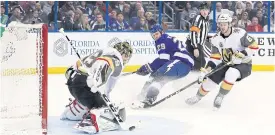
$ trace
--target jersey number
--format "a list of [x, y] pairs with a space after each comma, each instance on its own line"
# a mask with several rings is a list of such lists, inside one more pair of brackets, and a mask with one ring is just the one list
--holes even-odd
[[92, 66], [93, 64], [96, 60], [96, 58], [101, 56], [103, 52], [104, 51], [100, 50], [98, 51], [93, 54], [89, 56], [84, 57], [83, 61], [87, 68], [93, 67]]
[[164, 50], [166, 48], [164, 43], [160, 43], [162, 44], [157, 45], [157, 51], [162, 50]]
[[247, 35], [247, 38], [248, 42], [252, 43], [253, 42], [253, 38], [251, 36]]
[[185, 49], [185, 47], [183, 43], [181, 42], [183, 41], [179, 41], [176, 37], [169, 36], [166, 38], [168, 38], [172, 39], [175, 44], [178, 44], [178, 48], [180, 51], [184, 51]]

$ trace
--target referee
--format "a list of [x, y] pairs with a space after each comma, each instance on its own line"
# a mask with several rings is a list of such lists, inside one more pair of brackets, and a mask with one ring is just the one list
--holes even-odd
[[209, 13], [209, 8], [207, 4], [208, 3], [203, 3], [199, 6], [200, 14], [195, 17], [190, 28], [190, 33], [186, 41], [187, 49], [194, 57], [195, 63], [194, 70], [198, 70], [202, 67], [204, 67], [206, 63], [206, 59], [210, 57], [211, 53], [211, 46], [205, 45], [205, 42], [208, 36], [209, 26], [209, 21], [208, 17]]

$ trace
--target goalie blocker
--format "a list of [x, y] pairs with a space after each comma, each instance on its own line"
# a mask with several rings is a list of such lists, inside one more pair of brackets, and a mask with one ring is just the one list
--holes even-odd
[[[82, 60], [85, 65], [84, 67], [79, 60], [75, 65], [71, 66], [66, 72], [67, 83], [70, 93], [75, 99], [68, 104], [60, 118], [63, 120], [67, 120], [82, 121], [75, 126], [76, 129], [89, 133], [96, 133], [102, 131], [106, 131], [119, 129], [119, 126], [114, 117], [106, 105], [100, 94], [100, 93], [108, 95], [112, 90], [118, 78], [121, 73], [124, 66], [129, 60], [132, 54], [132, 49], [128, 42], [121, 42], [116, 44], [113, 48], [108, 48], [95, 52], [95, 53], [85, 57]], [[125, 122], [126, 119], [125, 112], [125, 108], [121, 105], [116, 106], [119, 110], [119, 114]]]

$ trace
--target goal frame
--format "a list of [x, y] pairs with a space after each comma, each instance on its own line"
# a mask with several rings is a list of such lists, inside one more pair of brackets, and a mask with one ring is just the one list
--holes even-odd
[[42, 38], [43, 44], [42, 42], [43, 50], [43, 54], [42, 52], [43, 58], [42, 65], [42, 119], [41, 123], [42, 129], [42, 134], [46, 135], [47, 134], [48, 120], [48, 28], [47, 24], [43, 24], [41, 30], [42, 28]]
[[[40, 70], [41, 71], [37, 70], [36, 71], [35, 73], [40, 76], [41, 76], [42, 79], [40, 83], [41, 89], [39, 89], [40, 95], [41, 93], [39, 100], [39, 109], [38, 107], [40, 114], [41, 122], [36, 124], [39, 124], [41, 128], [39, 129], [42, 131], [41, 134], [46, 135], [48, 131], [47, 132], [48, 128], [48, 28], [47, 24], [42, 23], [40, 24], [24, 24], [15, 22], [11, 22], [6, 28], [6, 29], [10, 27], [11, 28], [24, 28], [29, 29], [27, 28], [41, 29], [40, 41], [36, 39], [36, 42], [34, 46], [36, 47], [36, 57], [37, 56], [41, 57], [42, 55], [42, 60], [40, 61], [41, 65], [40, 67], [36, 67], [36, 69], [39, 68]], [[42, 48], [42, 52], [40, 54], [39, 51], [37, 49], [40, 49], [38, 48]], [[38, 60], [36, 60], [37, 62], [38, 64]]]

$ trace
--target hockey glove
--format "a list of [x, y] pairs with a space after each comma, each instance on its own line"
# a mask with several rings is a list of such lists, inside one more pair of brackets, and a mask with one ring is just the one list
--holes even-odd
[[75, 72], [73, 66], [71, 66], [66, 70], [65, 75], [65, 76], [67, 80], [72, 77], [70, 76]]
[[146, 64], [142, 66], [137, 70], [136, 74], [140, 75], [145, 76], [153, 72], [152, 71], [152, 70], [149, 64]]
[[97, 82], [96, 81], [93, 77], [94, 76], [88, 76], [86, 81], [88, 86], [91, 88], [91, 92], [95, 93], [100, 90], [99, 89], [97, 86], [99, 86], [97, 84], [99, 83]]
[[201, 68], [200, 71], [200, 75], [198, 79], [198, 83], [200, 84], [201, 83], [206, 79], [205, 76], [207, 74], [210, 72], [209, 70], [205, 68]]
[[237, 64], [241, 64], [243, 60], [243, 59], [245, 56], [245, 54], [241, 53], [243, 52], [237, 51], [232, 55], [232, 63], [233, 65]]
[[198, 58], [200, 54], [199, 53], [199, 49], [197, 48], [195, 48], [193, 54], [194, 52], [194, 56], [197, 58]]

